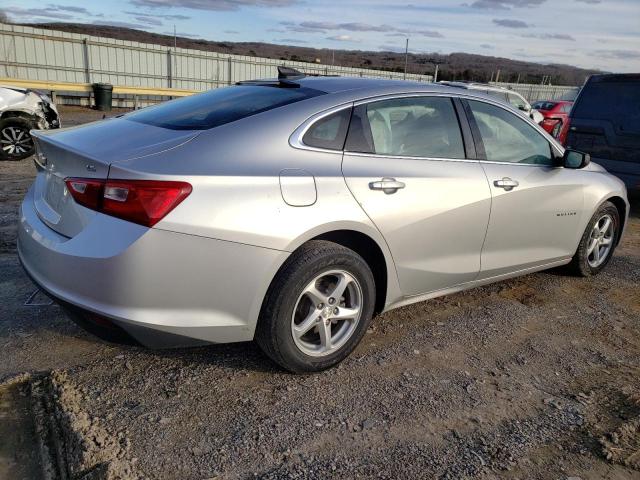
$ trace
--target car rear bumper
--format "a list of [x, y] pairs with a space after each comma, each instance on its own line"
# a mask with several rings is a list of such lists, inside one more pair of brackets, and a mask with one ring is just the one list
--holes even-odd
[[42, 222], [35, 211], [32, 188], [21, 205], [18, 238], [18, 251], [21, 263], [28, 274], [42, 289], [69, 309], [89, 319], [111, 322], [124, 330], [143, 345], [154, 347], [178, 346], [207, 343], [221, 343], [252, 340], [263, 296], [273, 276], [289, 253], [280, 251], [145, 227], [100, 214], [96, 215], [83, 231], [72, 238], [62, 237]]

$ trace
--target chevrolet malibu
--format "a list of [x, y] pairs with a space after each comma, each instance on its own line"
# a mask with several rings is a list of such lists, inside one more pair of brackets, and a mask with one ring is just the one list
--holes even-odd
[[65, 306], [75, 320], [100, 335], [122, 334], [152, 348], [255, 340], [272, 360], [292, 372], [316, 371], [333, 366], [348, 356], [365, 334], [373, 315], [404, 305], [557, 266], [582, 276], [596, 275], [608, 264], [623, 232], [629, 211], [624, 185], [580, 152], [565, 149], [538, 126], [509, 106], [476, 91], [438, 85], [376, 79], [312, 77], [281, 68], [279, 79], [247, 82], [169, 102], [96, 123], [54, 131], [35, 131], [37, 177], [21, 206], [18, 251], [25, 270], [42, 289]]

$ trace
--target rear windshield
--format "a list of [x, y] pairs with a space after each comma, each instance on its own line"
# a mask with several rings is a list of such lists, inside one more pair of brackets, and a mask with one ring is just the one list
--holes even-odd
[[640, 80], [616, 82], [612, 81], [600, 82], [589, 82], [583, 89], [577, 102], [574, 106], [571, 114], [573, 118], [600, 120], [605, 120], [610, 122], [618, 129], [627, 133], [640, 133]]
[[322, 91], [308, 88], [284, 88], [273, 86], [240, 85], [226, 88], [221, 88], [154, 106], [127, 115], [126, 118], [133, 121], [175, 130], [201, 130], [213, 128], [225, 124], [256, 114], [327, 93]]
[[552, 102], [546, 102], [542, 101], [544, 102], [537, 102], [532, 105], [532, 108], [539, 110], [542, 110], [546, 111], [551, 110], [556, 106], [556, 103]]

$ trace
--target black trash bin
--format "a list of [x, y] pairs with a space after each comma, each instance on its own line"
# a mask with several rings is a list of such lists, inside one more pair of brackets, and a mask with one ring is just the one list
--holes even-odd
[[103, 111], [111, 111], [112, 105], [112, 95], [113, 87], [111, 84], [103, 83], [94, 83], [92, 86], [94, 94], [95, 101], [95, 105], [96, 109]]

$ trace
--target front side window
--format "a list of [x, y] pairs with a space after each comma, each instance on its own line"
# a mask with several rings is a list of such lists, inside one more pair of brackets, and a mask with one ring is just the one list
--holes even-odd
[[313, 147], [334, 150], [342, 150], [343, 148], [348, 127], [351, 114], [351, 108], [346, 108], [325, 117], [317, 121], [308, 129], [303, 138], [303, 143], [308, 146]]
[[349, 151], [397, 156], [463, 159], [465, 154], [461, 132], [456, 113], [451, 99], [444, 97], [410, 97], [379, 101], [357, 107], [352, 119], [346, 147]]
[[320, 95], [327, 93], [309, 88], [282, 88], [274, 86], [258, 85], [241, 85], [230, 87], [215, 89], [199, 94], [186, 97], [143, 109], [126, 115], [125, 119], [160, 127], [177, 130], [202, 130], [212, 128], [263, 112]]
[[468, 100], [473, 116], [480, 132], [486, 155], [488, 161], [544, 165], [553, 166], [554, 162], [550, 145], [543, 136], [524, 120], [518, 116], [502, 108], [482, 102]]

